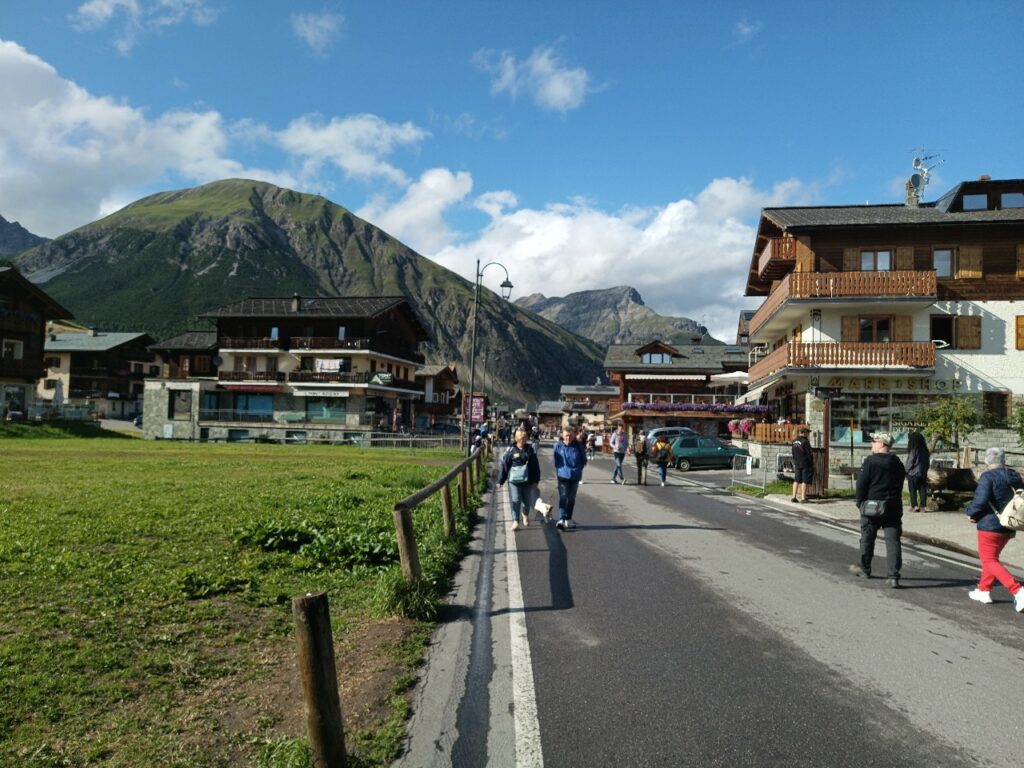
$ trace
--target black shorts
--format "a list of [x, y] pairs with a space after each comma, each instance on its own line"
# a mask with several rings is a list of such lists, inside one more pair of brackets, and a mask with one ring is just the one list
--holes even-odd
[[795, 469], [794, 481], [798, 483], [813, 483], [814, 470], [813, 467], [801, 467]]

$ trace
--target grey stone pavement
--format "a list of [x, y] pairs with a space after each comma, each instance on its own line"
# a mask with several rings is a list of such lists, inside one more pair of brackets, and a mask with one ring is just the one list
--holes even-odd
[[[903, 517], [903, 537], [975, 557], [977, 556], [977, 540], [975, 523], [970, 522], [962, 510], [919, 513], [911, 513], [905, 509]], [[859, 528], [859, 513], [852, 499], [812, 499], [805, 503], [793, 503], [788, 496], [768, 494], [765, 500], [794, 511], [854, 527]], [[1024, 535], [1008, 543], [1001, 556], [1001, 562], [1017, 571], [1014, 575], [1020, 578], [1024, 569]]]

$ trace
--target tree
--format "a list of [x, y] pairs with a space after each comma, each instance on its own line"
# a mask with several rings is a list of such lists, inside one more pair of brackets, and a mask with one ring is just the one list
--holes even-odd
[[[964, 396], [955, 397], [947, 396], [921, 407], [916, 411], [914, 419], [924, 433], [932, 436], [932, 450], [940, 439], [947, 443], [958, 446], [961, 438], [965, 438], [982, 425], [982, 417], [977, 407], [976, 398]], [[960, 467], [960, 458], [958, 453], [956, 466]]]

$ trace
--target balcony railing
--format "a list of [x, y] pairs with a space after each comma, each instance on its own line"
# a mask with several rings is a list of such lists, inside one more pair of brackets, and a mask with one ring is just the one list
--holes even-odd
[[765, 247], [758, 261], [758, 275], [764, 277], [770, 265], [774, 271], [779, 267], [785, 268], [795, 264], [797, 243], [795, 238], [789, 237], [787, 238], [772, 238]]
[[272, 382], [284, 382], [286, 379], [286, 373], [279, 371], [220, 371], [217, 378], [221, 381], [236, 382], [249, 381]]
[[782, 305], [792, 299], [899, 298], [911, 297], [935, 299], [937, 295], [937, 281], [935, 271], [846, 272], [793, 272], [784, 277], [753, 316], [749, 324], [749, 334], [755, 334]]
[[752, 383], [776, 372], [788, 368], [935, 368], [935, 345], [930, 342], [899, 342], [877, 343], [855, 342], [825, 342], [819, 343], [789, 342], [768, 354], [750, 367], [748, 375]]
[[750, 441], [765, 443], [791, 443], [796, 440], [800, 430], [808, 425], [767, 423], [756, 423], [749, 436]]
[[220, 340], [220, 349], [229, 349], [262, 350], [281, 351], [281, 343], [279, 339], [274, 339], [266, 337], [225, 337]]
[[199, 415], [199, 422], [208, 421], [258, 423], [269, 423], [274, 421], [273, 413], [268, 411], [249, 411], [230, 409], [201, 409]]
[[370, 338], [354, 338], [340, 339], [332, 337], [306, 337], [299, 336], [291, 338], [290, 349], [311, 350], [336, 349], [347, 350], [366, 350], [370, 348]]
[[340, 383], [363, 384], [368, 383], [368, 375], [364, 372], [321, 372], [306, 370], [297, 370], [289, 373], [289, 381], [296, 383]]

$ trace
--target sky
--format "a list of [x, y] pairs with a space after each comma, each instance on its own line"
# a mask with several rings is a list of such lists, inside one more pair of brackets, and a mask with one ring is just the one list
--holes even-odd
[[[743, 294], [761, 207], [901, 202], [914, 157], [934, 155], [926, 202], [965, 179], [1024, 177], [1024, 95], [1015, 80], [1024, 69], [1024, 4], [1015, 0], [945, 1], [619, 2], [396, 0], [0, 0], [0, 215], [51, 238], [106, 215], [147, 194], [235, 177], [258, 179], [327, 197], [388, 232], [419, 252], [472, 281], [477, 261], [504, 265], [518, 297], [632, 285], [655, 312], [700, 320], [718, 338], [734, 342], [739, 312], [761, 302]], [[483, 285], [496, 291], [504, 275], [498, 266], [484, 270]]]

